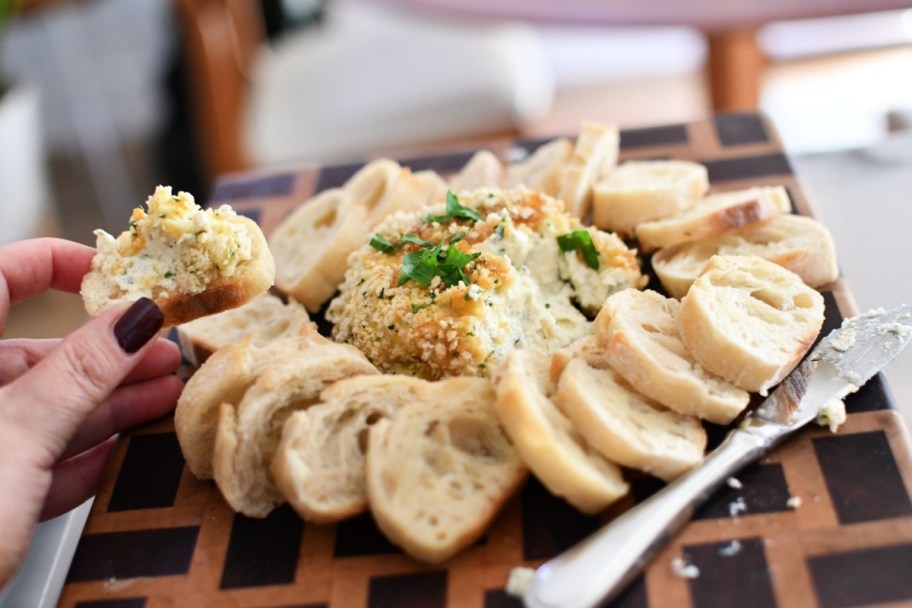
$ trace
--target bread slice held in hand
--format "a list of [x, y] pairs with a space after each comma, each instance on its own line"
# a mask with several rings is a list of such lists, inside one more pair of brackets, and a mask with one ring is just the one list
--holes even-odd
[[699, 201], [707, 192], [709, 185], [706, 167], [697, 163], [673, 160], [627, 161], [614, 169], [593, 185], [593, 223], [601, 229], [613, 231], [626, 236], [632, 235], [635, 226], [643, 222], [666, 218], [681, 213]]
[[367, 488], [370, 507], [378, 526], [389, 539], [417, 559], [433, 563], [444, 561], [479, 538], [505, 502], [516, 492], [526, 475], [526, 470], [516, 450], [501, 429], [493, 409], [496, 394], [488, 379], [461, 377], [425, 384], [419, 389], [416, 402], [399, 409], [394, 417], [379, 421], [370, 428], [366, 461]]
[[776, 263], [799, 275], [806, 284], [812, 287], [819, 287], [835, 280], [839, 274], [833, 240], [829, 232], [823, 225], [811, 218], [795, 215], [785, 214], [706, 238], [688, 242], [661, 249], [655, 253], [652, 259], [652, 265], [666, 291], [675, 298], [682, 298], [713, 255], [756, 255]]
[[182, 192], [174, 196], [170, 187], [159, 186], [147, 200], [146, 209], [139, 207], [133, 211], [129, 229], [116, 238], [102, 230], [96, 230], [97, 248], [90, 270], [83, 279], [80, 291], [88, 314], [95, 316], [113, 306], [146, 297], [153, 299], [163, 313], [165, 328], [242, 305], [268, 289], [275, 280], [275, 265], [262, 232], [254, 221], [236, 214], [227, 204], [215, 209], [201, 210], [190, 193]]
[[246, 392], [236, 407], [226, 403], [220, 404], [213, 458], [214, 478], [225, 499], [234, 510], [251, 517], [264, 517], [285, 500], [274, 482], [270, 470], [285, 421], [293, 412], [308, 408], [318, 402], [320, 393], [333, 382], [359, 374], [375, 374], [376, 370], [359, 351], [350, 346], [337, 344], [315, 335], [311, 341], [302, 341], [298, 350], [269, 365]]
[[628, 289], [611, 295], [606, 301], [593, 324], [593, 332], [603, 348], [603, 355], [612, 368], [641, 393], [668, 408], [682, 414], [698, 417], [719, 424], [729, 424], [747, 405], [750, 399], [747, 392], [708, 372], [693, 359], [680, 336], [677, 317], [680, 304], [677, 300], [665, 297], [656, 292]]
[[588, 443], [613, 462], [648, 473], [667, 481], [674, 479], [702, 461], [707, 439], [699, 419], [669, 410], [635, 391], [619, 374], [609, 367], [601, 368], [593, 367], [582, 357], [570, 361], [561, 374], [555, 399], [561, 410], [565, 412]]
[[293, 414], [285, 423], [280, 444], [272, 465], [273, 476], [279, 489], [297, 513], [307, 520], [319, 523], [333, 522], [357, 515], [368, 508], [365, 481], [365, 455], [368, 449], [368, 431], [378, 421], [393, 417], [404, 406], [416, 402], [418, 389], [428, 382], [408, 376], [396, 375], [362, 375], [338, 381], [322, 392], [319, 404]]
[[597, 513], [626, 494], [629, 488], [618, 466], [610, 462], [590, 446], [570, 420], [558, 409], [552, 399], [556, 389], [549, 373], [550, 358], [540, 352], [528, 350], [518, 350], [512, 352], [496, 374], [497, 397], [496, 412], [507, 434], [519, 451], [524, 462], [551, 493], [564, 498], [571, 504], [585, 513]]
[[635, 233], [642, 251], [650, 252], [656, 249], [719, 234], [729, 230], [790, 212], [791, 202], [787, 192], [783, 186], [763, 186], [734, 191], [712, 194], [677, 215], [667, 218], [638, 224], [635, 228]]
[[249, 337], [253, 346], [262, 347], [280, 339], [299, 335], [304, 327], [315, 327], [304, 307], [291, 298], [286, 304], [278, 298], [267, 293], [257, 297], [240, 307], [198, 319], [182, 325], [177, 328], [183, 355], [191, 365], [199, 366], [215, 351]]
[[809, 287], [794, 273], [772, 262], [756, 256], [714, 256], [682, 300], [678, 316], [681, 337], [691, 354], [703, 367], [745, 390], [764, 394], [787, 375], [799, 362], [816, 339], [824, 319], [824, 303], [821, 294]]

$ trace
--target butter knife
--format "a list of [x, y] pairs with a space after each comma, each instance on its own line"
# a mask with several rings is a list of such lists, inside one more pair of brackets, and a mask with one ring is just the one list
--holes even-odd
[[888, 310], [877, 309], [849, 319], [823, 339], [804, 360], [758, 408], [748, 413], [743, 420], [700, 465], [580, 543], [538, 568], [530, 579], [521, 584], [524, 604], [530, 608], [589, 607], [611, 599], [636, 577], [650, 559], [691, 516], [693, 512], [728, 478], [747, 465], [756, 461], [771, 448], [816, 418], [823, 408], [856, 391], [903, 350], [912, 337], [912, 304]]

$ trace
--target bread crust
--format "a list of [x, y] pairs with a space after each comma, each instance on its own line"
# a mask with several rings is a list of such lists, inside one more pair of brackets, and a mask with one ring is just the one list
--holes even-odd
[[561, 375], [555, 400], [562, 411], [567, 414], [586, 441], [610, 461], [648, 473], [667, 481], [673, 480], [702, 461], [707, 439], [699, 420], [693, 416], [686, 416], [667, 409], [638, 393], [611, 368], [600, 369], [590, 366], [582, 357], [569, 361]]
[[640, 223], [634, 229], [642, 252], [652, 252], [656, 249], [711, 236], [781, 214], [791, 211], [791, 203], [784, 186], [775, 187], [756, 187], [738, 191], [719, 193], [709, 196], [680, 214], [666, 219]]
[[517, 452], [499, 427], [493, 408], [496, 393], [488, 380], [463, 376], [420, 386], [416, 401], [400, 409], [394, 418], [382, 420], [370, 428], [366, 467], [367, 491], [371, 509], [378, 526], [390, 540], [421, 561], [439, 563], [472, 544], [482, 535], [501, 508], [518, 489], [526, 476], [526, 470]]
[[313, 323], [302, 305], [290, 298], [286, 304], [273, 295], [267, 293], [256, 297], [242, 306], [178, 326], [177, 330], [183, 356], [192, 365], [198, 367], [216, 351], [230, 344], [238, 342], [249, 336], [254, 346], [262, 347], [273, 341], [298, 335], [305, 326], [313, 327]]
[[671, 217], [684, 211], [699, 201], [706, 193], [709, 186], [707, 169], [702, 165], [688, 161], [659, 160], [655, 161], [629, 161], [616, 168], [593, 186], [593, 223], [601, 229], [614, 231], [625, 236], [631, 236], [637, 224]]
[[285, 500], [268, 472], [279, 441], [282, 425], [291, 413], [315, 405], [322, 390], [337, 380], [360, 374], [373, 374], [378, 372], [357, 349], [323, 339], [300, 343], [301, 348], [292, 356], [273, 361], [244, 395], [236, 408], [222, 403], [216, 434], [213, 462], [214, 478], [226, 500], [233, 509], [251, 517], [264, 517]]
[[305, 519], [317, 523], [329, 523], [355, 516], [367, 509], [365, 470], [365, 453], [369, 446], [366, 440], [370, 428], [380, 420], [394, 417], [398, 410], [418, 400], [418, 390], [428, 382], [413, 377], [393, 375], [362, 375], [337, 381], [320, 394], [320, 403], [303, 411], [296, 412], [286, 421], [272, 467], [272, 472], [277, 486], [296, 512]]
[[327, 342], [310, 326], [303, 328], [300, 335], [274, 342], [262, 348], [252, 345], [249, 338], [217, 350], [188, 380], [176, 405], [174, 417], [176, 434], [186, 461], [192, 473], [200, 479], [213, 479], [213, 458], [219, 408], [223, 403], [234, 407], [238, 404], [259, 375], [274, 361], [296, 357], [297, 353], [313, 344], [319, 344]]
[[680, 336], [677, 319], [679, 303], [656, 292], [628, 289], [608, 297], [593, 326], [593, 332], [603, 348], [603, 356], [611, 367], [640, 392], [664, 406], [681, 414], [695, 416], [719, 424], [728, 424], [749, 404], [749, 393], [708, 372], [691, 356]]
[[758, 255], [798, 274], [806, 284], [812, 287], [820, 287], [835, 280], [839, 273], [833, 240], [828, 230], [818, 222], [808, 217], [785, 214], [710, 237], [659, 249], [652, 258], [652, 265], [666, 291], [673, 297], [682, 298], [713, 255]]
[[758, 256], [714, 256], [681, 302], [678, 318], [681, 337], [694, 358], [705, 368], [742, 389], [763, 394], [780, 381], [796, 366], [816, 339], [824, 319], [823, 297], [815, 290], [805, 285], [798, 275]]
[[550, 492], [563, 498], [584, 513], [597, 513], [626, 494], [629, 488], [617, 466], [605, 459], [589, 446], [568, 418], [561, 413], [551, 399], [556, 390], [550, 379], [548, 357], [535, 351], [519, 350], [511, 354], [496, 376], [497, 393], [496, 412], [507, 434], [519, 451], [525, 463]]

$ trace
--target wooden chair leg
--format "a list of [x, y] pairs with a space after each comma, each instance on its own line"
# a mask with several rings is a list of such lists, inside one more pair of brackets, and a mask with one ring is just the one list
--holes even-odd
[[767, 61], [757, 45], [756, 29], [708, 33], [708, 61], [709, 83], [713, 110], [718, 112], [755, 110], [758, 106], [760, 79]]

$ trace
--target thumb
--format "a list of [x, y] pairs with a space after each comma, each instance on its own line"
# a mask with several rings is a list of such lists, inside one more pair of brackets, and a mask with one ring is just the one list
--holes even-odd
[[3, 399], [0, 405], [9, 420], [34, 440], [38, 447], [44, 447], [51, 458], [49, 467], [59, 458], [69, 441], [89, 414], [114, 390], [141, 359], [146, 346], [162, 327], [164, 316], [152, 300], [142, 297], [124, 311], [123, 307], [107, 311], [67, 337], [36, 366], [3, 389]]

